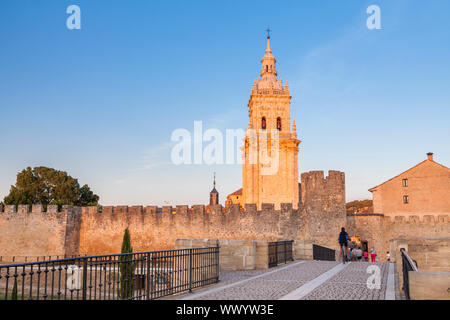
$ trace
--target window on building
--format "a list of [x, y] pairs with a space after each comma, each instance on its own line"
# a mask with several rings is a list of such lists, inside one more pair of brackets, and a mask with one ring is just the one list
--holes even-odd
[[403, 187], [407, 187], [408, 185], [408, 179], [403, 179], [402, 181], [402, 185]]
[[261, 124], [261, 127], [264, 131], [266, 128], [266, 118], [264, 117], [263, 116]]
[[404, 195], [403, 198], [403, 202], [404, 204], [408, 204], [409, 202], [409, 196], [408, 195]]
[[268, 72], [269, 68], [268, 64], [267, 66], [266, 64], [266, 72]]
[[281, 124], [281, 119], [279, 116], [277, 119], [277, 128], [280, 132], [282, 127]]

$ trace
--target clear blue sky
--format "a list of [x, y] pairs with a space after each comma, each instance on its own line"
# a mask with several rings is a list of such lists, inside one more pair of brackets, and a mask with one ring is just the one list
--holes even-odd
[[[174, 165], [170, 163], [170, 135], [177, 127], [192, 130], [194, 120], [203, 120], [206, 127], [229, 128], [246, 128], [248, 119], [247, 104], [252, 83], [258, 76], [265, 47], [265, 30], [269, 24], [272, 31], [272, 51], [276, 57], [279, 76], [289, 82], [292, 96], [292, 117], [296, 122], [301, 143], [299, 161], [300, 172], [331, 169], [346, 171], [347, 200], [370, 198], [368, 189], [422, 161], [428, 151], [435, 152], [435, 161], [450, 166], [450, 0], [418, 1], [330, 1], [105, 1], [95, 0], [73, 1], [3, 0], [0, 12], [0, 198], [6, 196], [18, 172], [28, 166], [47, 166], [66, 171], [99, 194], [103, 205], [199, 204], [208, 202], [213, 171], [217, 171], [217, 184], [222, 204], [227, 194], [241, 187], [241, 165]], [[81, 6], [82, 30], [66, 29], [66, 7], [72, 4]], [[380, 5], [382, 30], [368, 30], [366, 8], [372, 4]]]

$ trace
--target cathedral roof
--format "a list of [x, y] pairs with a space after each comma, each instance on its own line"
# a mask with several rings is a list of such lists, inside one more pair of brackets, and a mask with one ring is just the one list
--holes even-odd
[[229, 196], [234, 195], [242, 195], [243, 189], [241, 188], [237, 190], [229, 195]]

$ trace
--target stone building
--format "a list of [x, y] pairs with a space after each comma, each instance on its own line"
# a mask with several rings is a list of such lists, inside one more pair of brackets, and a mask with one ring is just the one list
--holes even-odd
[[242, 207], [244, 207], [243, 199], [242, 194], [242, 187], [234, 192], [228, 195], [226, 200], [225, 205], [226, 207], [232, 204], [238, 204]]
[[298, 209], [299, 197], [298, 146], [301, 141], [297, 139], [295, 120], [291, 128], [290, 109], [290, 102], [291, 98], [287, 81], [284, 86], [281, 79], [277, 79], [276, 60], [272, 53], [270, 45], [270, 36], [268, 36], [266, 50], [261, 62], [262, 66], [259, 79], [254, 82], [248, 104], [249, 112], [249, 123], [244, 141], [243, 154], [243, 182], [242, 195], [238, 195], [239, 190], [228, 196], [228, 202], [242, 205], [246, 203], [255, 203], [260, 210], [262, 203], [273, 203], [276, 209], [280, 209], [281, 203], [292, 203], [294, 209]]
[[[381, 261], [385, 261], [386, 251], [394, 252], [398, 243], [411, 244], [410, 250], [419, 250], [418, 243], [433, 243], [433, 245], [428, 245], [425, 258], [420, 261], [420, 266], [429, 270], [450, 270], [450, 253], [442, 243], [446, 243], [450, 237], [450, 169], [434, 161], [432, 153], [428, 153], [426, 160], [373, 188], [369, 189], [373, 195], [374, 213], [360, 214], [347, 214], [347, 227], [352, 239], [366, 249], [375, 248]], [[416, 251], [410, 251], [416, 259], [420, 256]]]
[[415, 166], [373, 188], [369, 189], [373, 196], [374, 213], [389, 215], [407, 215], [411, 214], [418, 215], [429, 215], [450, 214], [450, 169], [438, 163], [433, 160], [433, 153], [428, 153], [426, 159]]

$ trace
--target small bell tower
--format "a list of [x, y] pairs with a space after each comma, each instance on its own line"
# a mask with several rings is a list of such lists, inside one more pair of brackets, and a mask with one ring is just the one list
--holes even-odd
[[213, 188], [210, 193], [210, 201], [209, 205], [211, 206], [214, 205], [218, 205], [219, 203], [219, 194], [215, 187], [216, 187], [216, 175], [214, 171], [214, 173]]

